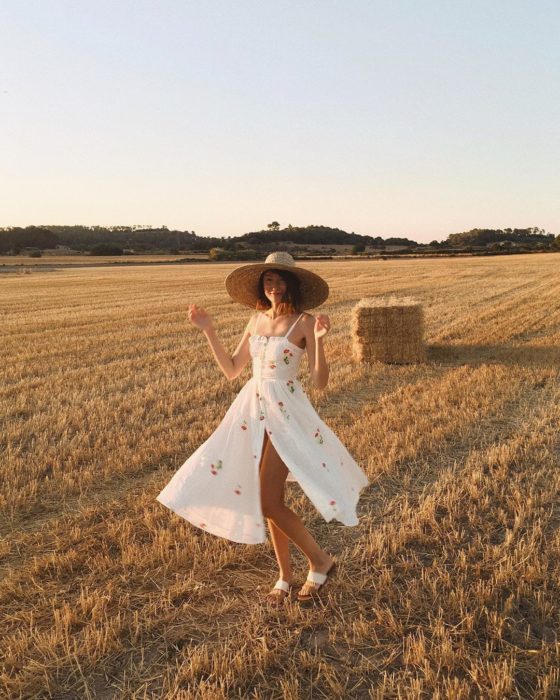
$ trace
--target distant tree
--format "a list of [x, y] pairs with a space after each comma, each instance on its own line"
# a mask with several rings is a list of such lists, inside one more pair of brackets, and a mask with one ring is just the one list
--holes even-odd
[[48, 228], [44, 227], [29, 226], [24, 228], [18, 227], [11, 227], [0, 229], [0, 252], [6, 252], [12, 250], [32, 247], [38, 249], [54, 248], [60, 242], [59, 237]]
[[236, 251], [237, 244], [231, 240], [231, 237], [220, 237], [220, 245], [218, 250], [226, 250], [232, 252]]
[[220, 254], [223, 253], [223, 249], [218, 248], [214, 247], [215, 248], [211, 248], [208, 252], [209, 258], [211, 260], [219, 260], [220, 258]]
[[100, 243], [95, 245], [90, 248], [89, 254], [93, 256], [114, 256], [123, 255], [123, 249], [120, 247], [112, 244], [106, 243]]
[[416, 246], [417, 244], [416, 242], [411, 240], [407, 238], [396, 237], [387, 238], [384, 244], [394, 246]]
[[215, 247], [210, 249], [209, 254], [209, 260], [233, 260], [235, 257], [235, 251], [231, 250], [228, 250], [224, 248]]
[[560, 234], [556, 236], [553, 241], [552, 246], [557, 249], [560, 249]]
[[272, 231], [278, 231], [280, 228], [280, 226], [279, 222], [275, 221], [273, 221], [273, 222], [267, 225], [267, 228]]
[[237, 254], [237, 259], [255, 260], [258, 259], [259, 255], [258, 251], [257, 251], [253, 249], [245, 249], [247, 250], [239, 251]]
[[358, 254], [364, 252], [366, 248], [364, 243], [357, 243], [352, 246], [352, 254]]
[[541, 242], [546, 243], [552, 241], [553, 234], [547, 234], [544, 230], [537, 227], [531, 227], [524, 229], [512, 229], [510, 228], [502, 230], [486, 229], [474, 229], [465, 232], [450, 234], [447, 239], [446, 244], [453, 247], [476, 246], [486, 246], [490, 244], [508, 240], [517, 244], [528, 244], [533, 246]]
[[[363, 243], [367, 245], [374, 245], [374, 239], [370, 236], [364, 236], [325, 226], [310, 225], [305, 227], [294, 227], [277, 230], [270, 229], [244, 234], [238, 237], [240, 241], [246, 242], [252, 245], [264, 245], [288, 243], [296, 243], [300, 245], [332, 245], [337, 244], [352, 245], [356, 243]], [[379, 239], [382, 245], [384, 240]]]

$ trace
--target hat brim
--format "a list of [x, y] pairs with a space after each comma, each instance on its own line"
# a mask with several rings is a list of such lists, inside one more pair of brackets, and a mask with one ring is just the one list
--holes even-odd
[[226, 289], [231, 298], [244, 305], [254, 309], [259, 298], [258, 293], [258, 284], [260, 276], [264, 271], [274, 269], [285, 270], [295, 275], [300, 280], [301, 304], [302, 310], [318, 307], [329, 297], [329, 286], [325, 280], [312, 271], [296, 266], [273, 263], [255, 263], [242, 266], [232, 271], [225, 280]]

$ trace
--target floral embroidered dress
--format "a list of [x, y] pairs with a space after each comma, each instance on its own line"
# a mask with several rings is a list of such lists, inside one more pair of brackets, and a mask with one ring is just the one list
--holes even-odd
[[299, 364], [305, 351], [287, 339], [303, 313], [283, 336], [250, 335], [249, 341], [254, 374], [241, 390], [212, 434], [183, 464], [155, 499], [196, 526], [208, 532], [237, 542], [253, 544], [266, 541], [265, 525], [260, 500], [259, 468], [265, 432], [290, 472], [288, 480], [297, 481], [314, 506], [327, 522], [334, 518], [346, 525], [358, 525], [356, 507], [360, 490], [369, 484], [365, 474], [330, 428], [321, 420], [297, 379]]

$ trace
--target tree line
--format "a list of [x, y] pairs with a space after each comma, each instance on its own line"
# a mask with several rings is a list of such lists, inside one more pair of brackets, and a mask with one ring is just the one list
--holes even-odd
[[457, 249], [487, 247], [494, 244], [531, 247], [560, 248], [560, 237], [536, 227], [521, 229], [474, 229], [465, 232], [449, 234], [444, 242], [435, 240], [428, 244], [420, 244], [410, 238], [370, 236], [319, 225], [296, 227], [289, 225], [283, 229], [276, 220], [262, 230], [248, 233], [235, 237], [200, 237], [193, 231], [171, 230], [164, 226], [158, 228], [127, 226], [37, 226], [0, 228], [0, 254], [17, 254], [23, 250], [35, 249], [39, 251], [63, 246], [82, 253], [103, 254], [117, 254], [126, 252], [143, 253], [172, 253], [205, 252], [215, 249], [256, 256], [287, 244], [314, 245], [351, 245], [356, 253], [372, 248], [381, 250], [389, 246], [400, 246], [406, 249], [424, 248], [445, 249]]

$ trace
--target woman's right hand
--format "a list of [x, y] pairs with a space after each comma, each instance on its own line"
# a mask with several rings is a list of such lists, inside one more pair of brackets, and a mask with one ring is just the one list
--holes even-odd
[[212, 319], [203, 307], [198, 306], [194, 304], [189, 304], [188, 317], [191, 322], [201, 330], [209, 329], [212, 325]]

